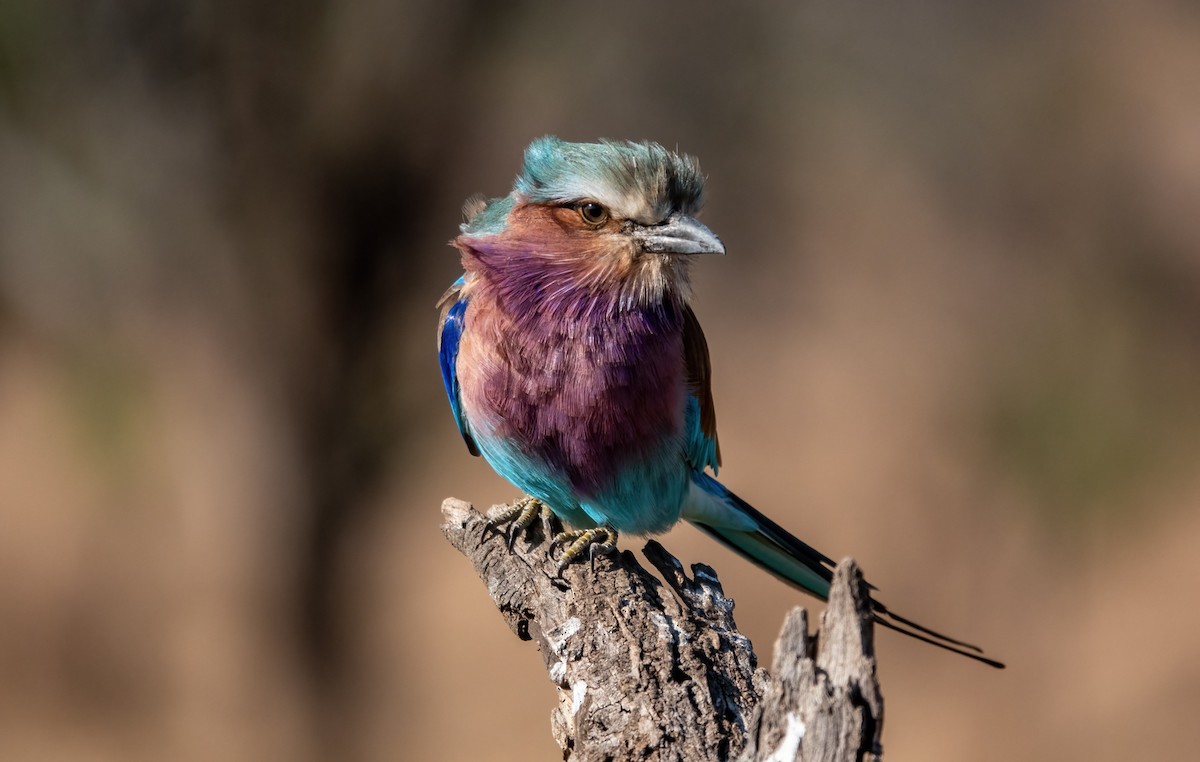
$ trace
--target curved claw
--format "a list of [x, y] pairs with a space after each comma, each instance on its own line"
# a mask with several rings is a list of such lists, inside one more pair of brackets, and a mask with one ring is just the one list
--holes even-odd
[[566, 545], [557, 568], [557, 574], [560, 578], [564, 570], [574, 561], [587, 552], [591, 567], [594, 571], [594, 560], [597, 555], [608, 555], [616, 551], [618, 534], [614, 529], [607, 527], [597, 527], [592, 529], [565, 531], [553, 538], [549, 551], [551, 553], [560, 546]]
[[498, 532], [501, 525], [508, 524], [508, 528], [503, 532], [508, 550], [512, 552], [517, 538], [541, 516], [550, 509], [537, 498], [527, 497], [517, 501], [495, 516], [488, 519], [487, 527]]

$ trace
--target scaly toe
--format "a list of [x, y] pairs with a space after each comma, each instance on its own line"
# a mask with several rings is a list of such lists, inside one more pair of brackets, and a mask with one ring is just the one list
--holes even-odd
[[509, 525], [505, 532], [507, 548], [511, 551], [515, 544], [517, 538], [537, 520], [539, 516], [549, 512], [547, 506], [538, 499], [531, 497], [527, 497], [517, 501], [493, 517], [488, 518], [487, 527], [498, 532], [503, 525]]
[[589, 564], [594, 573], [595, 568], [595, 558], [598, 556], [606, 556], [611, 555], [617, 552], [617, 536], [616, 532], [612, 530], [608, 530], [608, 537], [603, 541], [592, 543], [588, 548]]
[[616, 531], [608, 527], [600, 527], [591, 529], [568, 531], [559, 534], [552, 541], [550, 551], [560, 546], [565, 546], [557, 570], [558, 576], [573, 562], [587, 553], [593, 570], [595, 555], [607, 555], [616, 551], [618, 535]]

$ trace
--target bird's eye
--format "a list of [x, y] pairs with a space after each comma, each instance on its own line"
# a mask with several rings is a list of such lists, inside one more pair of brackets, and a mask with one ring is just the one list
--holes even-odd
[[578, 210], [581, 217], [585, 222], [591, 225], [600, 225], [607, 221], [609, 215], [607, 210], [600, 204], [594, 201], [584, 201], [578, 205]]

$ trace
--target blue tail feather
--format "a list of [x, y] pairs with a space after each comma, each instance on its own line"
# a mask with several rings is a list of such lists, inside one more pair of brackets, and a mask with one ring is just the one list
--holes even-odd
[[[698, 489], [689, 495], [689, 506], [685, 507], [684, 518], [740, 555], [785, 581], [823, 600], [827, 601], [835, 565], [831, 559], [795, 537], [748, 504], [710, 476], [696, 471], [691, 478]], [[880, 625], [919, 640], [997, 668], [1003, 668], [1004, 664], [984, 656], [978, 647], [942, 634], [895, 613], [872, 597], [873, 619]]]

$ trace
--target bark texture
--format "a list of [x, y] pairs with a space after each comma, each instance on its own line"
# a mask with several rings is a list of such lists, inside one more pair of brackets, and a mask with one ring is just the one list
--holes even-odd
[[777, 645], [773, 678], [760, 668], [750, 643], [735, 627], [732, 601], [725, 596], [715, 572], [704, 564], [693, 564], [690, 573], [656, 541], [649, 541], [642, 552], [670, 587], [642, 567], [630, 551], [569, 566], [560, 578], [546, 548], [547, 527], [535, 526], [509, 550], [503, 533], [488, 527], [487, 519], [462, 500], [447, 499], [443, 505], [443, 533], [470, 560], [515, 635], [537, 643], [560, 700], [552, 715], [552, 732], [567, 761], [652, 760], [656, 762], [739, 759], [744, 762], [878, 759], [883, 704], [875, 677], [871, 622], [863, 580], [851, 558], [840, 563], [820, 634], [809, 636], [805, 610], [797, 608], [789, 614]]

